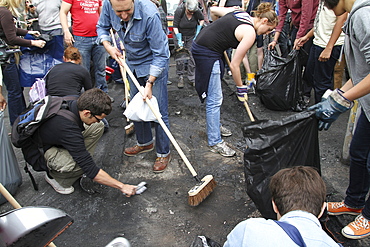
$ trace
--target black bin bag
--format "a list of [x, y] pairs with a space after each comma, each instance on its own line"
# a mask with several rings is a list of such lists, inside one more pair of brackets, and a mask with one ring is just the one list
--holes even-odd
[[[8, 132], [5, 126], [4, 121], [4, 111], [0, 111], [0, 183], [8, 190], [10, 194], [14, 195], [18, 189], [18, 188], [22, 183], [22, 177], [15, 154], [13, 148], [12, 144], [8, 135]], [[0, 193], [0, 205], [8, 201]]]
[[320, 161], [318, 135], [318, 126], [314, 111], [305, 111], [297, 113], [278, 121], [266, 120], [257, 121], [243, 126], [243, 134], [246, 140], [247, 147], [244, 153], [244, 168], [247, 193], [252, 200], [264, 218], [276, 219], [276, 215], [272, 209], [271, 200], [271, 195], [268, 188], [271, 176], [272, 176], [281, 169], [296, 166], [314, 166], [320, 173]]
[[303, 107], [303, 88], [301, 70], [301, 66], [299, 57], [299, 50], [292, 50], [286, 58], [278, 56], [277, 51], [265, 49], [265, 55], [262, 69], [257, 72], [257, 77], [256, 92], [262, 104], [264, 104], [268, 109], [286, 111], [284, 110], [302, 111]]

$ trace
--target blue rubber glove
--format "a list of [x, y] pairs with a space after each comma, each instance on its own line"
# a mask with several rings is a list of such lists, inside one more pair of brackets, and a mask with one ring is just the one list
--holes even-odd
[[245, 101], [244, 94], [247, 94], [248, 92], [248, 86], [244, 85], [242, 86], [237, 86], [237, 96], [239, 100], [239, 101], [243, 102]]
[[352, 108], [353, 102], [347, 99], [343, 95], [343, 91], [336, 89], [328, 96], [327, 100], [325, 100], [308, 108], [308, 110], [316, 110], [316, 116], [319, 120], [319, 130], [328, 130], [332, 123], [338, 118], [340, 114]]
[[182, 34], [183, 33], [177, 33], [176, 36], [178, 44], [178, 45], [181, 49], [183, 47]]
[[195, 40], [200, 31], [202, 27], [201, 25], [197, 25], [196, 32], [194, 37], [193, 40]]

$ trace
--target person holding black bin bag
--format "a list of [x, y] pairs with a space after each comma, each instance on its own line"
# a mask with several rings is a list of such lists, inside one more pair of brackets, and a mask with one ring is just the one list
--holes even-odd
[[[23, 1], [19, 0], [0, 0], [0, 37], [4, 46], [9, 46], [6, 48], [13, 48], [16, 46], [27, 46], [25, 47], [35, 46], [40, 48], [44, 47], [46, 42], [43, 40], [27, 40], [19, 37], [27, 34], [28, 33], [36, 36], [40, 35], [38, 31], [30, 31], [18, 28], [14, 25], [14, 19], [21, 15], [17, 9], [18, 9]], [[19, 59], [18, 53], [6, 52], [4, 57], [0, 58], [4, 84], [5, 84], [8, 92], [8, 101], [9, 117], [11, 126], [19, 114], [25, 110], [26, 106], [25, 100], [23, 94], [23, 89], [20, 84], [19, 79], [18, 67], [17, 62]]]
[[370, 2], [367, 0], [324, 0], [325, 4], [329, 9], [333, 9], [334, 13], [339, 16], [346, 12], [350, 13], [343, 29], [346, 34], [344, 48], [348, 67], [351, 77], [343, 87], [330, 93], [327, 99], [309, 108], [316, 111], [316, 116], [319, 120], [319, 129], [328, 130], [332, 123], [338, 118], [340, 114], [350, 109], [353, 105], [353, 101], [357, 99], [361, 107], [361, 111], [351, 143], [350, 148], [350, 177], [345, 199], [341, 202], [328, 202], [327, 209], [329, 215], [338, 215], [345, 214], [358, 215], [353, 222], [350, 223], [342, 229], [342, 234], [346, 237], [352, 239], [359, 239], [370, 236], [370, 199], [366, 198], [370, 185], [370, 155], [370, 93], [370, 32], [369, 28], [370, 22]]

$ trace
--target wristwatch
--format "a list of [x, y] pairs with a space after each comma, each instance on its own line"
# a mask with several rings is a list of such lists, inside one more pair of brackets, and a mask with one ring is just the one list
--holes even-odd
[[152, 81], [148, 79], [146, 82], [147, 83], [148, 83], [152, 85], [154, 85], [154, 81]]

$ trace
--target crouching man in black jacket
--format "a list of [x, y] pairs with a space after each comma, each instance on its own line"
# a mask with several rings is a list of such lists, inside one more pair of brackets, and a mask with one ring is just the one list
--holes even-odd
[[83, 174], [97, 182], [117, 189], [129, 196], [136, 194], [136, 186], [125, 184], [113, 178], [103, 170], [96, 165], [91, 155], [94, 151], [97, 143], [104, 131], [104, 124], [100, 121], [105, 118], [112, 110], [111, 101], [108, 95], [99, 89], [94, 88], [84, 92], [77, 100], [67, 101], [68, 109], [77, 116], [78, 121], [73, 121], [61, 115], [56, 115], [45, 122], [39, 129], [40, 135], [45, 153], [45, 157], [50, 172], [44, 176], [46, 180], [58, 193], [65, 194], [71, 194], [74, 190], [73, 183], [80, 178]]

